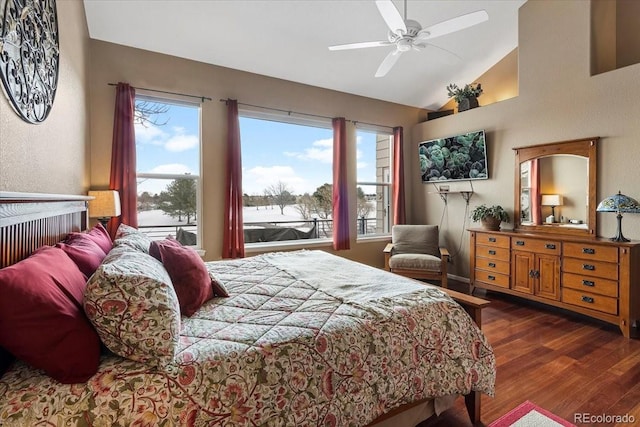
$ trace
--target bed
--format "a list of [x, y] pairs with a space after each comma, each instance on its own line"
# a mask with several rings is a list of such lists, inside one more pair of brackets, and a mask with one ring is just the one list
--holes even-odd
[[[176, 336], [159, 339], [159, 343], [175, 341], [175, 350], [164, 364], [156, 364], [154, 360], [123, 357], [103, 348], [96, 372], [82, 383], [63, 384], [20, 360], [14, 361], [0, 379], [0, 425], [351, 425], [412, 425], [449, 407], [457, 397], [463, 395], [473, 423], [480, 422], [480, 393], [494, 395], [495, 361], [492, 349], [474, 321], [479, 322], [483, 300], [426, 285], [319, 251], [297, 251], [205, 263], [208, 274], [226, 287], [229, 297], [211, 298], [190, 317], [179, 317]], [[86, 197], [76, 196], [0, 193], [0, 235], [2, 239], [1, 267], [17, 264], [42, 245], [53, 245], [70, 233], [86, 229]], [[145, 255], [118, 245], [102, 261], [108, 266], [120, 257], [148, 260]], [[163, 268], [161, 263], [149, 261], [149, 270]], [[85, 296], [85, 308], [90, 306], [91, 297]], [[98, 270], [89, 280], [88, 290], [95, 279]], [[464, 308], [452, 300], [451, 295], [462, 302]], [[87, 317], [100, 317], [89, 310]]]

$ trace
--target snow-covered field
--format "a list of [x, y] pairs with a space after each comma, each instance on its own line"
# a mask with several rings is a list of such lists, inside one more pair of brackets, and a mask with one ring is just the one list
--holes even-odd
[[[243, 207], [243, 218], [244, 222], [261, 222], [284, 221], [293, 221], [302, 219], [294, 205], [284, 207], [284, 215], [281, 214], [279, 206], [262, 206], [257, 209], [254, 207]], [[167, 215], [162, 210], [139, 211], [138, 218], [139, 226], [147, 227], [148, 226], [186, 226], [186, 217], [180, 223], [177, 218], [173, 218]]]
[[[186, 223], [186, 217], [180, 223], [177, 218], [173, 218], [167, 215], [162, 210], [139, 211], [138, 218], [138, 226], [153, 238], [161, 239], [165, 237], [169, 234], [176, 236], [178, 229], [181, 228], [191, 232], [197, 232], [197, 221], [192, 221], [191, 225]], [[306, 231], [310, 229], [312, 225], [308, 222], [304, 222], [295, 205], [286, 206], [281, 215], [279, 206], [274, 206], [246, 207], [243, 208], [243, 223], [265, 223], [289, 221], [301, 221], [297, 223], [282, 224], [282, 226], [296, 228], [302, 231]], [[261, 228], [258, 225], [254, 226], [246, 225], [245, 228]], [[375, 215], [374, 211], [369, 215], [372, 219]], [[320, 229], [325, 229], [322, 225]]]

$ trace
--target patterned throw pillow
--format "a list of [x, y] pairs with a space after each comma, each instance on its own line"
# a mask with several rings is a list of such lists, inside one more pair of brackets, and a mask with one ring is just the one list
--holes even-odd
[[158, 367], [164, 367], [173, 361], [178, 347], [180, 330], [180, 310], [178, 300], [169, 276], [161, 263], [149, 255], [126, 246], [116, 246], [104, 260], [87, 284], [84, 301], [84, 309], [87, 316], [97, 331], [103, 343], [113, 352], [123, 357], [149, 364]]
[[114, 244], [113, 242], [114, 247], [125, 245], [130, 247], [140, 252], [149, 253], [149, 248], [152, 240], [146, 235], [135, 228], [124, 224], [120, 224], [115, 237]]

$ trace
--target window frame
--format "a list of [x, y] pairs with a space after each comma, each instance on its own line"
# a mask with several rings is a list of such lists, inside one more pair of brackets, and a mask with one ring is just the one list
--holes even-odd
[[[240, 105], [238, 112], [239, 118], [245, 118], [282, 123], [289, 125], [305, 126], [332, 131], [333, 128], [331, 119], [313, 115], [302, 115], [296, 113], [247, 105]], [[276, 241], [244, 243], [245, 253], [260, 253], [269, 250], [281, 248], [288, 249], [301, 249], [315, 247], [326, 247], [332, 244], [332, 237], [323, 237], [321, 238]], [[333, 167], [333, 160], [328, 169], [331, 171]], [[243, 218], [243, 230], [245, 222]], [[331, 183], [333, 186], [333, 179]]]
[[391, 234], [393, 211], [392, 197], [394, 184], [393, 179], [393, 168], [394, 164], [393, 153], [394, 136], [393, 131], [386, 127], [373, 125], [362, 125], [357, 122], [356, 137], [356, 142], [360, 132], [371, 133], [376, 134], [376, 163], [377, 161], [377, 140], [380, 135], [384, 135], [388, 141], [389, 163], [382, 167], [384, 176], [384, 168], [388, 169], [388, 182], [366, 181], [359, 181], [357, 167], [356, 170], [356, 195], [357, 193], [357, 188], [361, 186], [365, 186], [382, 187], [387, 192], [388, 202], [384, 210], [386, 215], [384, 227], [388, 231], [380, 233], [367, 233], [361, 234], [358, 229], [356, 240], [367, 240], [379, 238], [388, 238]]
[[[135, 96], [134, 104], [140, 100], [145, 101], [164, 104], [170, 104], [197, 109], [198, 119], [198, 157], [197, 161], [198, 169], [198, 174], [174, 174], [160, 173], [138, 172], [138, 154], [136, 148], [136, 181], [139, 179], [164, 179], [169, 180], [188, 179], [192, 179], [196, 181], [196, 217], [198, 222], [196, 228], [197, 244], [192, 247], [198, 250], [202, 249], [203, 228], [199, 218], [202, 218], [203, 194], [202, 176], [203, 168], [202, 151], [203, 147], [202, 140], [202, 102], [182, 99], [178, 94], [174, 97], [170, 95], [164, 96], [158, 96], [154, 94], [150, 94], [146, 91], [142, 90], [137, 90]], [[139, 195], [136, 194], [136, 201]], [[136, 214], [138, 212], [136, 207]]]

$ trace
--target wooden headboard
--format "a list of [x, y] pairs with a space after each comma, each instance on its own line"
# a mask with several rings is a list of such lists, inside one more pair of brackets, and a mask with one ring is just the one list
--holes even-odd
[[43, 245], [52, 245], [60, 241], [70, 232], [83, 230], [87, 228], [87, 201], [92, 198], [86, 196], [32, 193], [0, 192], [0, 269], [13, 264], [29, 256], [34, 250]]

